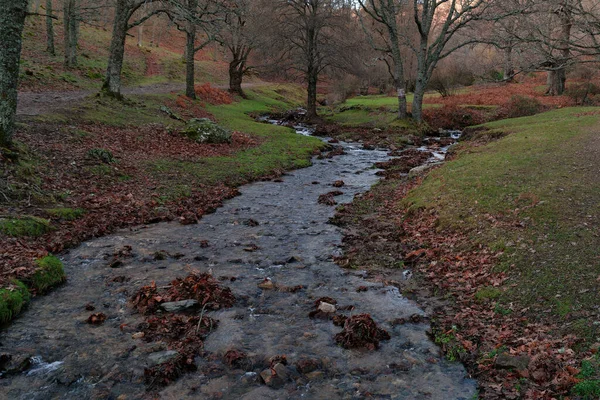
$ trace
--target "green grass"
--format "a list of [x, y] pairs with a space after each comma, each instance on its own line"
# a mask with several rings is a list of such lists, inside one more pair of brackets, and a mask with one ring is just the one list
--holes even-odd
[[50, 255], [43, 258], [36, 260], [36, 264], [37, 268], [31, 279], [30, 287], [40, 293], [45, 293], [50, 289], [65, 281], [66, 277], [62, 262], [55, 256]]
[[52, 227], [49, 220], [32, 216], [24, 216], [19, 218], [0, 218], [0, 233], [8, 236], [17, 237], [25, 236], [34, 237], [40, 236], [51, 231]]
[[585, 400], [599, 399], [600, 395], [600, 357], [597, 352], [593, 358], [582, 361], [580, 373], [576, 377], [582, 380], [573, 387], [571, 393]]
[[211, 106], [208, 109], [225, 128], [250, 134], [262, 141], [259, 146], [238, 152], [229, 156], [204, 158], [195, 162], [189, 162], [170, 159], [152, 160], [148, 165], [151, 173], [164, 181], [168, 181], [170, 185], [164, 185], [160, 190], [164, 200], [176, 199], [190, 192], [190, 188], [199, 185], [213, 185], [221, 182], [234, 187], [266, 175], [290, 169], [307, 167], [311, 165], [310, 156], [318, 149], [324, 146], [323, 142], [315, 138], [298, 135], [289, 128], [258, 122], [248, 114], [256, 114], [286, 110], [297, 105], [294, 101], [284, 102], [284, 98], [295, 91], [294, 87], [271, 86], [247, 92], [249, 98], [229, 105]]
[[13, 279], [11, 288], [4, 288], [0, 289], [0, 323], [4, 323], [9, 321], [17, 315], [30, 300], [30, 294], [26, 286], [21, 282]]
[[78, 208], [75, 209], [71, 208], [52, 208], [50, 209], [46, 209], [46, 212], [50, 215], [54, 217], [70, 221], [75, 220], [79, 218], [85, 214], [85, 210]]
[[[495, 135], [499, 132], [512, 132], [512, 134], [484, 146], [460, 145], [458, 151], [459, 157], [439, 169], [432, 171], [421, 186], [409, 193], [403, 204], [412, 210], [435, 209], [439, 217], [439, 229], [451, 228], [473, 233], [472, 244], [482, 243], [504, 252], [499, 268], [510, 275], [506, 287], [510, 287], [500, 297], [531, 307], [533, 316], [542, 315], [541, 311], [550, 308], [557, 318], [568, 319], [571, 312], [586, 311], [595, 312], [600, 266], [597, 250], [600, 246], [600, 239], [594, 231], [600, 212], [600, 196], [596, 172], [598, 159], [591, 156], [587, 147], [593, 142], [594, 128], [600, 121], [597, 108], [572, 108], [552, 111], [534, 116], [493, 122], [486, 125], [491, 130], [486, 134]], [[503, 221], [513, 221], [503, 226], [520, 224], [521, 228], [509, 229], [489, 222], [489, 214]]]

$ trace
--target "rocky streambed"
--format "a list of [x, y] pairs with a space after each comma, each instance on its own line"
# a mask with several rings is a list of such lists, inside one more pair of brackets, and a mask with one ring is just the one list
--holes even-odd
[[[35, 299], [28, 311], [0, 333], [0, 352], [11, 355], [12, 372], [0, 377], [0, 399], [130, 399], [153, 398], [176, 399], [218, 398], [229, 399], [340, 399], [361, 398], [398, 399], [471, 399], [476, 392], [476, 383], [467, 377], [462, 364], [447, 362], [427, 335], [428, 324], [421, 308], [401, 295], [396, 287], [374, 279], [365, 271], [342, 269], [332, 261], [340, 252], [342, 233], [328, 222], [335, 212], [335, 203], [351, 202], [354, 196], [367, 191], [379, 179], [373, 164], [391, 159], [386, 150], [364, 150], [360, 144], [340, 143], [344, 155], [316, 158], [311, 167], [286, 174], [280, 179], [243, 186], [240, 195], [195, 225], [162, 223], [122, 232], [87, 242], [61, 256], [69, 279], [67, 284], [46, 296]], [[145, 317], [133, 311], [129, 301], [139, 288], [155, 280], [157, 287], [166, 287], [174, 278], [187, 276], [191, 271], [211, 274], [237, 298], [233, 306], [215, 311], [195, 310], [219, 322], [204, 342], [203, 356], [193, 359], [195, 371], [185, 373], [169, 386], [148, 390], [144, 370], [173, 356], [167, 342], [143, 340], [138, 329]], [[334, 312], [343, 318], [366, 314], [390, 336], [381, 340], [378, 349], [344, 349], [333, 338], [343, 330], [327, 315]], [[226, 362], [231, 352], [244, 353], [246, 363]], [[90, 315], [102, 313], [107, 319], [89, 324]], [[125, 248], [128, 256], [118, 263], [110, 261]], [[299, 126], [300, 133], [310, 134], [310, 128]]]

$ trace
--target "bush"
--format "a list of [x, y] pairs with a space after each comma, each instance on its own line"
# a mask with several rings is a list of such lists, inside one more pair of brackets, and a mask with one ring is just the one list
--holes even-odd
[[423, 111], [423, 117], [425, 121], [434, 131], [438, 131], [440, 129], [463, 129], [468, 126], [477, 125], [486, 122], [486, 118], [482, 112], [473, 109], [451, 105], [445, 105], [444, 107], [438, 108], [427, 109]]
[[106, 164], [109, 164], [114, 162], [115, 160], [113, 155], [109, 150], [98, 148], [93, 148], [95, 149], [90, 149], [87, 153], [87, 155], [91, 158], [98, 160]]
[[511, 118], [530, 116], [543, 112], [546, 108], [540, 101], [535, 98], [524, 96], [516, 95], [511, 97], [511, 99], [501, 107], [497, 117], [498, 119]]
[[595, 96], [600, 95], [600, 87], [590, 82], [586, 83], [582, 83], [570, 85], [565, 91], [565, 95], [569, 97], [574, 100], [575, 104], [580, 105], [591, 105], [595, 104]]
[[4, 323], [9, 321], [20, 312], [30, 299], [30, 294], [26, 286], [21, 282], [17, 280], [13, 280], [9, 288], [0, 289], [0, 323]]
[[37, 237], [51, 231], [52, 227], [49, 221], [45, 219], [31, 216], [27, 216], [19, 218], [0, 218], [0, 232], [8, 236], [18, 237], [23, 236]]
[[55, 286], [65, 281], [66, 279], [62, 262], [56, 256], [49, 255], [36, 261], [37, 266], [37, 270], [31, 278], [31, 287], [39, 293], [43, 293]]
[[186, 125], [181, 132], [182, 134], [199, 143], [209, 143], [213, 144], [226, 143], [231, 143], [232, 135], [230, 131], [220, 126], [211, 120], [206, 118], [195, 119], [195, 118], [188, 121]]

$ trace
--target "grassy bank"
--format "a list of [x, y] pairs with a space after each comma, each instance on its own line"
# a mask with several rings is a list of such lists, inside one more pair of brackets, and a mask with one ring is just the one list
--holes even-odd
[[600, 178], [598, 174], [598, 155], [600, 151], [600, 136], [596, 130], [600, 120], [598, 108], [578, 108], [557, 110], [535, 116], [495, 122], [486, 125], [491, 136], [498, 131], [512, 133], [502, 139], [484, 146], [473, 147], [468, 143], [459, 147], [459, 157], [429, 175], [423, 184], [409, 194], [405, 201], [413, 208], [434, 209], [438, 216], [439, 229], [451, 228], [469, 232], [474, 245], [481, 243], [503, 253], [497, 269], [509, 275], [499, 300], [506, 304], [517, 302], [524, 307], [530, 307], [534, 316], [544, 315], [563, 320], [564, 330], [579, 334], [592, 341], [598, 337], [598, 326], [587, 319], [592, 315], [597, 315], [597, 297], [600, 273], [600, 240], [598, 229], [600, 218]]

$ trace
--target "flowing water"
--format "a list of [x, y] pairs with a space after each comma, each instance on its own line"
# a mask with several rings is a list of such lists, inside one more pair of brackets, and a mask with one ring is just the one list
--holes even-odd
[[[67, 284], [48, 295], [35, 299], [27, 311], [0, 333], [0, 352], [32, 357], [32, 367], [21, 373], [0, 378], [0, 399], [127, 399], [150, 398], [179, 399], [343, 399], [372, 397], [382, 399], [471, 399], [476, 392], [476, 383], [467, 377], [462, 364], [447, 362], [426, 334], [428, 323], [395, 323], [398, 319], [424, 314], [418, 305], [402, 297], [397, 288], [369, 279], [366, 271], [344, 270], [333, 263], [333, 256], [339, 255], [342, 236], [338, 228], [328, 223], [335, 207], [318, 204], [319, 195], [332, 191], [333, 181], [344, 180], [343, 195], [335, 198], [339, 203], [350, 202], [355, 195], [365, 192], [378, 180], [373, 164], [390, 158], [384, 150], [363, 150], [360, 145], [343, 143], [346, 154], [328, 159], [315, 159], [313, 166], [286, 174], [280, 182], [259, 182], [241, 187], [241, 194], [195, 225], [184, 226], [177, 223], [162, 223], [125, 231], [86, 242], [62, 256], [69, 279]], [[144, 342], [131, 337], [142, 317], [132, 311], [127, 300], [140, 287], [154, 281], [162, 287], [175, 278], [187, 275], [191, 269], [211, 273], [231, 289], [238, 300], [234, 308], [208, 313], [220, 323], [205, 341], [205, 349], [216, 357], [197, 359], [198, 371], [183, 375], [177, 382], [155, 393], [146, 392], [143, 375], [151, 353], [166, 349], [164, 344]], [[307, 316], [314, 308], [314, 301], [323, 296], [333, 297], [341, 305], [354, 305], [354, 310], [345, 315], [367, 313], [392, 336], [375, 351], [343, 349], [335, 344], [333, 336], [341, 330], [328, 320], [312, 319]], [[265, 386], [257, 377], [262, 368], [232, 369], [220, 362], [224, 353], [233, 348], [243, 351], [255, 359], [286, 355], [291, 376], [287, 384], [277, 389]], [[316, 358], [322, 366], [308, 378], [296, 372], [292, 365], [301, 358]], [[125, 245], [131, 246], [134, 256], [119, 268], [109, 268], [110, 256]], [[267, 277], [277, 285], [301, 285], [305, 288], [294, 293], [262, 289], [257, 286]], [[84, 309], [88, 303], [109, 317], [103, 325], [93, 326], [85, 322], [91, 312]], [[164, 251], [174, 256], [155, 261], [153, 253]], [[304, 126], [300, 133], [310, 132]]]

